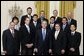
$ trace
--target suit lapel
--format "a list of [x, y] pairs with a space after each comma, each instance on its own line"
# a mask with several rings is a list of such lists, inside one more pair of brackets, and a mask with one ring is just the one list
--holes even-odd
[[13, 38], [12, 34], [9, 28], [8, 31], [11, 37]]

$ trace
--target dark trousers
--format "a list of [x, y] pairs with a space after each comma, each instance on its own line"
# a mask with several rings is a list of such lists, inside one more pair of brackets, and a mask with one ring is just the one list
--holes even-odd
[[29, 48], [21, 50], [21, 55], [33, 55], [33, 49], [30, 49]]

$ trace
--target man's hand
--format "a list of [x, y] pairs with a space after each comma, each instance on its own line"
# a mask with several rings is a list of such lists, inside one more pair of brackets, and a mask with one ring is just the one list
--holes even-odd
[[61, 54], [64, 54], [65, 52], [65, 50], [63, 48], [61, 51]]
[[30, 48], [34, 45], [32, 44], [26, 44], [27, 47]]
[[70, 48], [70, 51], [74, 52], [76, 50], [74, 48]]
[[38, 52], [38, 49], [36, 48], [34, 48], [34, 52]]
[[49, 53], [52, 53], [52, 49], [49, 49]]
[[8, 51], [4, 51], [5, 55], [7, 52]]

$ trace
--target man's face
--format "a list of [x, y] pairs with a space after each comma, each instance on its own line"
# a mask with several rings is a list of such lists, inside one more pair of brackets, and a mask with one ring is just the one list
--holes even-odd
[[55, 24], [55, 28], [57, 31], [61, 29], [60, 28], [59, 24]]
[[13, 22], [11, 22], [9, 26], [10, 29], [14, 30], [15, 26], [15, 23]]
[[38, 17], [39, 16], [34, 16], [33, 19], [35, 21], [37, 21]]
[[13, 22], [14, 22], [16, 26], [18, 24], [18, 20], [15, 19]]
[[70, 12], [69, 13], [68, 11], [67, 18], [72, 18], [73, 16], [74, 15]]
[[42, 28], [46, 29], [47, 25], [47, 22], [45, 21], [44, 20], [41, 24]]
[[42, 16], [40, 17], [45, 17], [45, 13], [43, 12], [42, 11], [40, 15]]
[[51, 18], [50, 21], [52, 23], [54, 23], [54, 18]]
[[31, 19], [27, 18], [26, 17], [25, 24], [29, 25], [30, 21], [30, 20]]
[[67, 23], [67, 20], [66, 19], [62, 19], [62, 23], [65, 24]]
[[58, 12], [57, 11], [53, 11], [53, 15], [56, 17], [58, 14]]
[[28, 9], [27, 12], [30, 16], [32, 12], [32, 9]]
[[76, 29], [74, 25], [71, 25], [70, 28], [71, 31], [75, 31], [75, 29]]

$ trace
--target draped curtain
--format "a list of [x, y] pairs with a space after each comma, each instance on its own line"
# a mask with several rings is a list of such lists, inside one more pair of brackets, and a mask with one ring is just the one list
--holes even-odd
[[60, 8], [59, 13], [59, 14], [61, 17], [66, 16], [66, 14], [70, 11], [74, 13], [74, 9], [76, 5], [76, 1], [60, 1], [60, 5], [59, 10]]
[[49, 7], [49, 1], [36, 1], [35, 4], [36, 9], [36, 13], [37, 13], [39, 17], [40, 15], [40, 11], [43, 10], [44, 10], [45, 14], [45, 16], [48, 20], [49, 18], [49, 11], [50, 7], [49, 9], [50, 5]]

